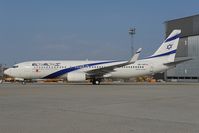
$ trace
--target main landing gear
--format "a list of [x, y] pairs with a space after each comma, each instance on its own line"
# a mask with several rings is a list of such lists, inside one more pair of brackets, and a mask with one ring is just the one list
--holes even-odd
[[22, 85], [26, 85], [26, 81], [22, 81], [21, 83]]
[[92, 82], [93, 85], [100, 85], [100, 82], [102, 82], [98, 79], [93, 79]]

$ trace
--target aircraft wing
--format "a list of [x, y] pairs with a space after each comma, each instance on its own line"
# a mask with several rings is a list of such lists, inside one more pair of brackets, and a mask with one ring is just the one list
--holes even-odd
[[92, 77], [93, 76], [102, 76], [106, 74], [114, 71], [114, 69], [128, 65], [133, 64], [138, 60], [140, 53], [142, 49], [140, 47], [133, 56], [127, 61], [123, 63], [109, 66], [105, 67], [92, 70], [86, 72], [88, 75]]

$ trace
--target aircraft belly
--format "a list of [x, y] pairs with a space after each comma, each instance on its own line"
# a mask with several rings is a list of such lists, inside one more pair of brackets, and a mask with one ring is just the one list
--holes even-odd
[[111, 73], [111, 77], [116, 78], [127, 78], [141, 76], [150, 74], [150, 71], [147, 69], [136, 69], [138, 70], [134, 69], [135, 70], [129, 69], [125, 69], [127, 70], [118, 70], [114, 72]]

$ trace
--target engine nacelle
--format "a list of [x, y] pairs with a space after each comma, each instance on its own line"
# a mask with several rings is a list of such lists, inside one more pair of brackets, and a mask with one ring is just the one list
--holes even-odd
[[67, 76], [67, 80], [70, 81], [86, 81], [86, 74], [82, 72], [71, 72], [73, 73], [68, 73]]

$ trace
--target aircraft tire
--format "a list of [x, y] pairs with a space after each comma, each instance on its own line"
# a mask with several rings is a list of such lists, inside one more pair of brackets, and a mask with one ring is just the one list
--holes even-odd
[[25, 85], [27, 83], [24, 81], [23, 80], [22, 85]]
[[94, 85], [100, 85], [100, 80], [93, 80], [92, 83]]

